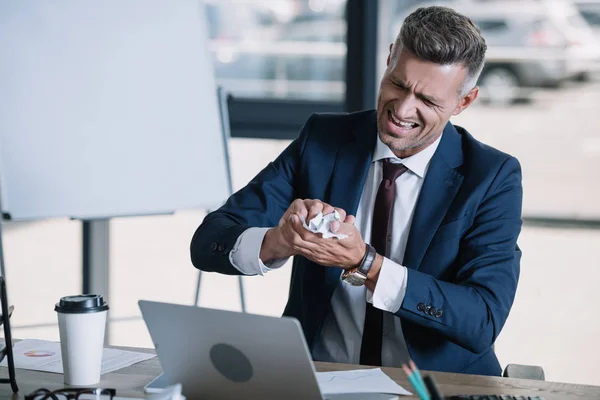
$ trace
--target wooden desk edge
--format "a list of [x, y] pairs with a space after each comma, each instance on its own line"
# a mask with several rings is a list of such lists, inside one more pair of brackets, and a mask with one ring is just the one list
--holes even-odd
[[[446, 396], [461, 394], [508, 394], [526, 396], [540, 396], [547, 400], [565, 400], [600, 399], [600, 386], [508, 378], [450, 373], [433, 371], [422, 371], [423, 374], [432, 374], [440, 389]], [[117, 396], [144, 398], [143, 387], [162, 372], [158, 359], [156, 357], [110, 373], [103, 375], [98, 387], [112, 387], [117, 389]], [[10, 398], [15, 399], [22, 399], [24, 395], [41, 387], [52, 389], [63, 387], [62, 375], [42, 372], [17, 369], [17, 382], [20, 388], [18, 395], [13, 396], [9, 385], [0, 385], [0, 399]], [[319, 362], [315, 362], [315, 366], [318, 372], [369, 368], [373, 367], [355, 365]], [[411, 386], [401, 369], [383, 367], [382, 370], [392, 379], [409, 391], [413, 391]], [[117, 346], [108, 346], [119, 349], [154, 354], [154, 349]], [[0, 367], [0, 376], [7, 376], [7, 368]], [[404, 397], [402, 399], [417, 398], [412, 396]]]

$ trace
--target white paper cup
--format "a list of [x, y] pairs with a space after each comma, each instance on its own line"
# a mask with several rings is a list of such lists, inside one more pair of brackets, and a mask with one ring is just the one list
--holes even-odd
[[108, 306], [100, 295], [81, 295], [62, 297], [55, 307], [58, 317], [62, 359], [65, 384], [73, 386], [84, 386], [95, 385], [100, 381], [105, 329]]

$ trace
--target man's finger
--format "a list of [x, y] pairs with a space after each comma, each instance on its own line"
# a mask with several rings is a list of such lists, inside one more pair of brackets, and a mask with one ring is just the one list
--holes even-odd
[[289, 218], [289, 222], [294, 229], [297, 226], [302, 226], [302, 222], [300, 218], [297, 214], [291, 214]]
[[344, 223], [346, 223], [354, 225], [356, 218], [354, 216], [350, 215], [349, 215], [345, 217]]
[[284, 223], [282, 226], [282, 234], [286, 239], [289, 245], [293, 245], [296, 242], [303, 240], [300, 235], [300, 230], [295, 226], [299, 226], [303, 229], [302, 223], [299, 218], [296, 214], [291, 214], [289, 218]]
[[321, 203], [323, 207], [322, 211], [324, 215], [330, 214], [334, 212], [335, 210], [336, 209], [332, 206], [326, 203]]
[[315, 244], [323, 240], [322, 233], [315, 233], [305, 228], [300, 220], [295, 215], [296, 219], [290, 219], [290, 226], [299, 237], [302, 241], [309, 242]]
[[291, 216], [291, 215], [295, 214], [305, 219], [308, 215], [308, 211], [305, 204], [303, 199], [297, 199], [292, 202], [279, 221], [279, 226], [281, 226], [287, 222]]
[[302, 218], [306, 220], [309, 214], [309, 211], [305, 200], [299, 199], [298, 199], [293, 202], [291, 207], [290, 208], [290, 214], [295, 214]]
[[291, 215], [289, 208], [284, 214], [279, 221], [279, 226], [283, 226], [286, 222], [287, 221], [288, 221], [292, 214]]
[[324, 204], [319, 201], [312, 201], [309, 203], [308, 216], [307, 222], [316, 216], [319, 212], [323, 212], [325, 215], [324, 208]]
[[280, 219], [279, 222], [279, 226], [281, 226], [289, 219], [291, 214], [295, 213], [297, 208], [303, 204], [303, 200], [299, 199], [297, 199], [292, 202], [288, 208], [284, 213]]
[[341, 221], [345, 221], [346, 217], [346, 211], [344, 209], [340, 208], [336, 208], [334, 209], [338, 212]]
[[308, 232], [310, 233], [304, 226], [298, 215], [294, 214], [292, 214], [289, 219], [288, 223], [289, 227], [294, 233], [296, 235], [297, 235], [301, 236], [304, 232]]
[[290, 214], [289, 209], [287, 210], [286, 210], [280, 219], [278, 225], [281, 226], [289, 219]]
[[341, 223], [337, 221], [333, 221], [330, 226], [331, 231], [335, 233], [341, 228]]
[[284, 229], [288, 229], [288, 234], [295, 249], [310, 249], [314, 250], [314, 249], [319, 246], [315, 243], [321, 238], [321, 234], [316, 234], [306, 229], [302, 224], [297, 215], [291, 215], [288, 225]]
[[[360, 236], [360, 234], [357, 229], [354, 225], [350, 223], [344, 222], [345, 223], [340, 223], [340, 227], [334, 233], [347, 235], [352, 237], [356, 236]], [[343, 241], [341, 242], [347, 243], [350, 241]]]

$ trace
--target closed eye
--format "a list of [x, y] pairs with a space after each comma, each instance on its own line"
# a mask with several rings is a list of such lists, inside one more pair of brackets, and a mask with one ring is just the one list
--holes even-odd
[[409, 89], [402, 83], [395, 81], [392, 80], [392, 82], [395, 86], [404, 90], [405, 90]]
[[426, 98], [422, 98], [422, 100], [426, 105], [431, 106], [437, 106], [437, 104], [436, 104], [432, 101]]
[[[428, 96], [421, 94], [417, 94], [417, 97], [425, 104], [430, 107], [440, 107], [436, 101]], [[405, 91], [409, 90], [408, 88], [404, 83], [392, 80], [391, 79], [392, 84], [397, 87]]]
[[424, 104], [428, 106], [429, 107], [441, 107], [437, 102], [437, 101], [433, 99], [428, 96], [421, 94], [418, 95], [418, 96]]

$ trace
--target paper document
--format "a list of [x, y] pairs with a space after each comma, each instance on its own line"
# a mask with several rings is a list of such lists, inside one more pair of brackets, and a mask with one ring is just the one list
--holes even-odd
[[339, 239], [344, 239], [348, 237], [348, 235], [342, 234], [336, 234], [331, 231], [331, 225], [333, 221], [343, 222], [337, 210], [332, 213], [324, 215], [320, 212], [312, 219], [307, 223], [302, 216], [301, 218], [304, 227], [308, 230], [314, 233], [321, 233], [323, 238], [327, 239], [330, 238], [335, 237]]
[[[56, 373], [63, 373], [63, 369], [61, 351], [61, 346], [59, 342], [55, 342], [31, 339], [26, 339], [13, 344], [13, 351], [15, 366], [16, 368]], [[155, 357], [155, 355], [144, 353], [105, 348], [103, 354], [101, 369], [101, 374], [109, 373], [148, 359]], [[7, 358], [5, 357], [0, 366], [7, 366]]]
[[319, 372], [316, 374], [318, 383], [322, 394], [326, 396], [332, 394], [374, 393], [401, 395], [413, 395], [395, 382], [379, 368], [373, 369], [366, 369], [345, 371], [325, 372]]

